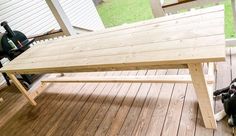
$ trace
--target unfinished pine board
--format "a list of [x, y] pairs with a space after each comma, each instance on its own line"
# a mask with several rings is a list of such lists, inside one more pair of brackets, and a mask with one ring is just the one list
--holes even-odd
[[[191, 31], [190, 29], [192, 25], [198, 25], [198, 27], [203, 27], [207, 24], [211, 23], [213, 21], [211, 20], [207, 20], [209, 21], [202, 22], [202, 24], [186, 22], [183, 23], [190, 23], [187, 25], [182, 25], [178, 24], [181, 22], [170, 24], [163, 25], [162, 28], [158, 27], [155, 26], [155, 24], [149, 25], [151, 26], [146, 26], [140, 30], [134, 29], [133, 32], [126, 30], [128, 32], [118, 33], [118, 34], [105, 37], [94, 39], [90, 39], [83, 41], [78, 41], [77, 39], [73, 39], [63, 43], [63, 41], [62, 41], [58, 44], [56, 39], [53, 45], [47, 45], [47, 51], [38, 53], [33, 50], [31, 50], [24, 56], [18, 58], [22, 58], [21, 59], [29, 57], [34, 57], [34, 59], [33, 60], [37, 59], [35, 57], [51, 56], [52, 57], [53, 55], [58, 54], [64, 49], [64, 53], [67, 54], [74, 52], [74, 53], [78, 52], [95, 50], [96, 49], [100, 49], [109, 48], [120, 47], [124, 46], [124, 43], [131, 45], [140, 44], [145, 40], [144, 38], [138, 39], [134, 39], [137, 37], [142, 34], [147, 32], [152, 33], [158, 34], [162, 33], [160, 37], [156, 37], [152, 35], [148, 35], [150, 39], [149, 38], [149, 43], [154, 43], [154, 41], [157, 45], [159, 42], [164, 42], [166, 41], [162, 38], [169, 38], [168, 34], [163, 34], [163, 32], [170, 31], [167, 33], [186, 33], [186, 31]], [[214, 13], [211, 14], [218, 17], [216, 18], [208, 18], [215, 20], [214, 22], [214, 26], [216, 27], [222, 23], [219, 19], [222, 18], [223, 14], [222, 13], [212, 14]], [[181, 38], [184, 39], [189, 39], [194, 38], [197, 36], [191, 33], [192, 34], [186, 35], [181, 35], [174, 37], [172, 37], [172, 40], [177, 40]], [[211, 36], [211, 32], [219, 33], [223, 31], [215, 30], [206, 27], [205, 29], [206, 29], [210, 32], [209, 34], [205, 33], [204, 35], [207, 36]], [[207, 18], [205, 17], [201, 17], [197, 18], [197, 16], [195, 20], [196, 22], [199, 20]], [[73, 50], [67, 50], [69, 49], [64, 46], [69, 44]], [[127, 39], [132, 40], [128, 43], [121, 40]], [[43, 46], [36, 46], [34, 48], [38, 48]], [[107, 42], [111, 43], [107, 46], [106, 44]], [[100, 46], [91, 46], [94, 44], [98, 45]], [[61, 48], [55, 48], [55, 47], [54, 45], [55, 45]], [[49, 54], [50, 51], [53, 51], [52, 54]], [[77, 42], [81, 43], [78, 46]], [[167, 27], [170, 26], [169, 25], [175, 25], [170, 27]], [[116, 43], [120, 41], [120, 44]], [[165, 27], [169, 28], [167, 30]], [[112, 42], [114, 40], [117, 42]], [[132, 35], [129, 34], [132, 33]]]
[[[69, 65], [73, 61], [69, 59], [75, 59], [79, 61], [74, 64], [75, 65], [85, 60], [81, 58], [87, 57], [90, 61], [86, 63], [93, 63], [93, 62], [101, 59], [107, 57], [112, 56], [109, 61], [112, 59], [120, 61], [114, 58], [119, 57], [128, 57], [128, 56], [124, 54], [139, 54], [134, 56], [138, 58], [140, 57], [137, 55], [147, 55], [157, 53], [159, 53], [159, 55], [163, 54], [164, 56], [164, 50], [168, 51], [171, 56], [172, 52], [174, 56], [175, 53], [172, 51], [176, 50], [180, 50], [178, 51], [182, 52], [181, 48], [187, 47], [184, 49], [182, 49], [183, 51], [188, 49], [191, 53], [191, 50], [195, 49], [196, 47], [192, 45], [190, 48], [190, 45], [182, 46], [181, 47], [176, 46], [172, 48], [169, 45], [177, 44], [180, 45], [183, 43], [190, 43], [196, 41], [202, 41], [202, 42], [203, 43], [195, 43], [204, 48], [207, 50], [207, 48], [213, 48], [218, 45], [215, 44], [217, 43], [209, 43], [210, 41], [214, 41], [217, 39], [222, 39], [221, 40], [218, 44], [224, 44], [222, 40], [225, 40], [219, 37], [217, 38], [215, 36], [211, 37], [216, 39], [215, 40], [207, 40], [207, 38], [201, 38], [205, 40], [197, 39], [191, 39], [195, 41], [188, 40], [182, 41], [184, 42], [177, 41], [173, 41], [169, 43], [164, 43], [160, 46], [155, 46], [155, 44], [153, 43], [146, 45], [129, 46], [125, 46], [121, 48], [115, 48], [99, 50], [89, 51], [80, 52], [80, 53], [73, 52], [73, 54], [69, 54], [61, 55], [62, 50], [61, 50], [59, 55], [51, 56], [46, 57], [48, 58], [47, 61], [45, 57], [41, 58], [41, 62], [40, 60], [36, 60], [35, 61], [33, 57], [32, 60], [23, 60], [22, 64], [18, 64], [21, 62], [20, 60], [15, 62], [15, 65], [13, 62], [12, 65], [17, 66], [26, 65], [31, 66], [33, 65], [28, 63], [30, 62], [37, 65], [46, 65], [50, 66], [50, 61], [54, 61], [55, 65], [58, 64], [59, 66], [60, 61], [64, 61], [64, 65]], [[203, 41], [208, 41], [207, 43], [203, 42]], [[150, 48], [153, 48], [151, 52]], [[43, 63], [42, 60], [45, 60]], [[210, 53], [208, 56], [211, 55]], [[201, 50], [203, 49], [198, 49]]]
[[[141, 34], [145, 32], [159, 33], [169, 31], [168, 33], [180, 32], [179, 30], [184, 28], [186, 29], [182, 30], [183, 32], [189, 30], [190, 25], [198, 25], [202, 27], [208, 23], [209, 22], [213, 22], [209, 19], [211, 19], [215, 20], [215, 25], [219, 24], [221, 23], [219, 19], [224, 15], [220, 12], [216, 14], [211, 13], [211, 15], [215, 15], [212, 17], [208, 17], [210, 16], [204, 17], [205, 16], [195, 17], [188, 22], [182, 22], [188, 24], [187, 26], [180, 23], [183, 23], [181, 22], [171, 22], [162, 26], [157, 27], [154, 23], [149, 26], [141, 26], [144, 28], [137, 28], [133, 30], [126, 30], [125, 32], [114, 34], [112, 33], [108, 35], [104, 35], [104, 37], [98, 38], [95, 37], [94, 39], [92, 38], [82, 41], [77, 39], [72, 39], [66, 42], [67, 41], [62, 41], [58, 43], [57, 44], [58, 40], [54, 40], [56, 41], [51, 45], [47, 45], [47, 51], [55, 51], [55, 53], [54, 54], [60, 51], [59, 49], [67, 49], [63, 51], [67, 53], [70, 52], [76, 52], [76, 50], [80, 49], [80, 51], [87, 50], [99, 49], [103, 48], [120, 47], [125, 45], [114, 42], [111, 42], [109, 46], [105, 44], [106, 40], [108, 42], [115, 39], [118, 43], [119, 40], [123, 44], [125, 42], [121, 40], [125, 38], [133, 39], [131, 40], [133, 41], [128, 44], [140, 43], [141, 39], [140, 40], [136, 39], [138, 41], [132, 40], [134, 39], [134, 36], [138, 36], [138, 34]], [[169, 36], [165, 34], [164, 35], [159, 38], [159, 37], [150, 36], [151, 39], [148, 40], [158, 43], [157, 42], [165, 41], [166, 40], [160, 38], [167, 37]], [[186, 38], [190, 38], [195, 36], [193, 35], [182, 35], [184, 36], [173, 37], [173, 40], [177, 40], [182, 37], [186, 39]], [[35, 50], [32, 50], [27, 53], [27, 55], [21, 57], [31, 57], [36, 53]], [[202, 19], [209, 20], [204, 22], [202, 24], [194, 23], [190, 23], [193, 21], [197, 21]], [[49, 55], [54, 55], [52, 54], [48, 54], [48, 52], [40, 52], [42, 53], [37, 53], [37, 56], [44, 54], [44, 56]], [[74, 48], [73, 50], [69, 50], [64, 46], [69, 44], [72, 48]], [[92, 46], [93, 42], [95, 44], [100, 44], [100, 46]], [[217, 32], [217, 30], [213, 30], [209, 29], [207, 30], [210, 31]], [[54, 44], [61, 48], [55, 48]], [[76, 42], [80, 42], [80, 45], [76, 44]], [[38, 48], [41, 46], [36, 46], [33, 48]], [[83, 46], [83, 49], [79, 48]], [[130, 32], [133, 36], [131, 37]], [[174, 26], [169, 26], [169, 25], [173, 25]], [[164, 27], [168, 27], [168, 29], [166, 28]], [[209, 34], [205, 34], [206, 36]], [[158, 39], [153, 39], [156, 38]]]
[[[193, 17], [201, 15], [202, 17], [206, 16], [204, 14], [208, 13], [209, 14], [213, 13], [218, 12], [219, 8], [223, 9], [223, 7], [215, 6], [216, 7], [211, 7], [206, 10], [207, 9], [200, 9], [196, 11], [192, 12], [182, 13], [173, 15], [151, 20], [147, 20], [133, 23], [128, 25], [124, 25], [118, 26], [113, 27], [87, 34], [81, 34], [79, 35], [80, 37], [92, 39], [93, 39], [95, 35], [96, 39], [97, 37], [101, 38], [101, 36], [104, 37], [104, 35], [107, 35], [107, 33], [111, 33], [110, 34], [116, 31], [120, 31], [124, 32], [126, 29], [126, 32], [135, 30], [139, 30], [139, 28], [145, 26], [148, 25], [157, 23], [161, 24], [162, 23], [174, 21], [176, 20], [181, 21], [182, 19], [184, 20], [188, 20], [188, 17], [192, 16], [192, 19]], [[71, 37], [64, 37], [57, 40], [56, 41], [57, 44], [62, 43], [66, 40], [71, 40], [77, 38], [78, 36], [75, 36]], [[56, 43], [53, 41], [47, 41], [46, 43], [49, 45], [54, 44]], [[185, 23], [189, 23], [193, 20], [190, 21], [189, 19], [189, 22], [182, 22], [179, 24]], [[140, 27], [138, 28], [135, 27], [139, 26]], [[41, 45], [45, 45], [43, 44], [38, 44]], [[208, 17], [210, 17], [209, 15]]]
[[[201, 23], [202, 24], [196, 23], [191, 23], [187, 25], [182, 25], [178, 26], [175, 22], [174, 27], [170, 27], [166, 30], [167, 25], [161, 29], [156, 27], [155, 24], [147, 30], [143, 30], [136, 32], [132, 32], [132, 35], [129, 33], [121, 35], [117, 34], [116, 36], [112, 36], [110, 37], [95, 39], [92, 42], [93, 38], [86, 41], [79, 41], [74, 40], [63, 43], [59, 43], [63, 45], [60, 46], [57, 44], [49, 46], [49, 44], [47, 48], [48, 49], [40, 49], [44, 52], [36, 53], [32, 51], [29, 51], [27, 55], [19, 57], [20, 58], [35, 57], [52, 56], [61, 55], [58, 53], [61, 53], [60, 49], [65, 48], [67, 47], [64, 45], [70, 44], [71, 48], [73, 48], [73, 50], [64, 50], [65, 55], [66, 54], [74, 52], [74, 53], [84, 51], [90, 51], [96, 49], [112, 48], [116, 47], [121, 47], [125, 45], [132, 45], [146, 43], [143, 45], [150, 43], [154, 43], [158, 44], [158, 42], [164, 42], [168, 43], [162, 38], [170, 38], [169, 34], [177, 32], [183, 34], [175, 37], [172, 37], [172, 40], [177, 40], [181, 38], [184, 39], [188, 39], [195, 38], [196, 34], [194, 35], [192, 30], [188, 35], [184, 35], [185, 32], [191, 30], [193, 25], [204, 28], [211, 32], [207, 34], [207, 33], [204, 34], [199, 32], [195, 30], [195, 34], [197, 32], [203, 36], [211, 36], [211, 33], [221, 33], [222, 31], [218, 29], [213, 29], [215, 30], [206, 27], [209, 23], [214, 22], [214, 26], [217, 27], [217, 26], [223, 24], [222, 19], [221, 19], [223, 15], [221, 14], [220, 13], [221, 17], [215, 18], [213, 18], [214, 20], [215, 21], [204, 19], [208, 21], [206, 21]], [[148, 40], [140, 37], [144, 33], [149, 35], [150, 36]], [[162, 33], [163, 34], [161, 36], [157, 37], [153, 36], [152, 33], [158, 34]], [[124, 41], [122, 42], [122, 40], [126, 39], [128, 38], [131, 40], [128, 43]], [[97, 44], [100, 46], [90, 46], [93, 44]], [[108, 45], [106, 45], [107, 42], [112, 42]], [[168, 33], [164, 34], [163, 33], [164, 31], [165, 32], [168, 31]], [[55, 48], [55, 45], [59, 47], [61, 48]], [[134, 38], [138, 37], [141, 39], [136, 39]], [[121, 42], [122, 44], [118, 44], [117, 42]], [[80, 42], [80, 44], [75, 44], [78, 42]], [[43, 46], [37, 46], [38, 48]], [[54, 51], [55, 52], [50, 52], [50, 51]], [[211, 14], [214, 15], [216, 14]], [[203, 18], [198, 18], [201, 19]]]
[[[84, 57], [90, 58], [97, 57], [116, 55], [125, 54], [131, 53], [131, 49], [135, 48], [139, 48], [139, 50], [132, 52], [135, 53], [142, 52], [146, 52], [150, 51], [149, 47], [153, 49], [153, 51], [164, 50], [171, 50], [172, 48], [177, 49], [186, 47], [193, 47], [195, 46], [189, 43], [196, 42], [194, 43], [200, 46], [199, 47], [211, 45], [211, 46], [215, 46], [218, 44], [224, 44], [222, 41], [222, 37], [218, 35], [207, 35], [204, 37], [195, 38], [194, 35], [189, 35], [189, 38], [185, 39], [182, 40], [184, 41], [178, 41], [181, 39], [181, 35], [177, 38], [178, 37], [173, 37], [172, 36], [173, 40], [166, 42], [163, 43], [159, 46], [154, 46], [158, 43], [162, 42], [161, 39], [164, 39], [169, 37], [164, 35], [158, 37], [160, 38], [151, 37], [149, 38], [149, 42], [143, 45], [143, 40], [146, 38], [135, 39], [137, 38], [135, 38], [137, 34], [133, 34], [133, 37], [129, 36], [119, 37], [119, 38], [115, 43], [113, 39], [114, 38], [106, 38], [105, 41], [103, 40], [98, 41], [94, 42], [90, 41], [87, 43], [83, 44], [81, 43], [82, 47], [78, 46], [73, 47], [72, 46], [73, 50], [68, 50], [64, 49], [64, 53], [62, 48], [58, 48], [54, 49], [47, 48], [47, 51], [44, 51], [33, 56], [31, 55], [25, 57], [27, 58], [18, 58], [22, 60], [20, 60], [15, 62], [14, 65], [27, 63], [32, 62], [42, 62], [43, 59], [46, 59], [48, 61], [53, 60], [57, 62], [62, 60], [65, 59], [73, 58], [73, 56]], [[169, 45], [178, 44], [176, 45], [182, 44], [186, 44], [188, 43], [191, 45], [188, 45], [179, 47], [179, 46], [172, 47]], [[134, 42], [130, 44], [129, 44], [123, 40], [126, 39], [133, 40]], [[210, 28], [205, 28], [209, 31], [217, 31]], [[98, 44], [101, 46], [90, 46], [94, 44]], [[28, 61], [27, 57], [30, 58], [32, 59]], [[218, 41], [217, 43], [213, 43], [213, 41]], [[111, 42], [111, 44], [106, 44], [107, 42]], [[104, 44], [107, 46], [102, 46], [100, 45]], [[105, 47], [108, 46], [108, 45], [113, 47]], [[172, 33], [178, 32], [178, 30], [174, 32]], [[183, 31], [180, 33], [184, 33]], [[65, 44], [69, 44], [71, 43], [67, 43]], [[60, 54], [63, 53], [65, 54]], [[106, 53], [108, 54], [103, 54]], [[49, 57], [51, 58], [46, 58]]]
[[[218, 19], [223, 16], [225, 16], [220, 12], [208, 12], [208, 14], [199, 14], [193, 15], [190, 20], [188, 17], [186, 17], [164, 21], [164, 22], [159, 20], [163, 19], [161, 18], [157, 20], [151, 20], [150, 19], [148, 23], [143, 23], [138, 26], [138, 28], [134, 27], [129, 28], [121, 30], [113, 31], [110, 30], [113, 28], [106, 29], [106, 33], [101, 32], [99, 33], [95, 33], [97, 32], [92, 33], [88, 36], [85, 36], [85, 34], [80, 35], [80, 39], [77, 38], [79, 37], [68, 37], [55, 40], [51, 40], [50, 42], [44, 42], [39, 44], [43, 44], [33, 48], [39, 48], [46, 45], [51, 49], [53, 48], [56, 49], [56, 48], [52, 46], [55, 45], [55, 44], [61, 48], [64, 47], [66, 43], [71, 44], [70, 46], [80, 46], [92, 39], [98, 41], [102, 39], [106, 39], [105, 37], [109, 38], [114, 37], [122, 37], [126, 36], [131, 33], [137, 34], [138, 33], [142, 33], [145, 31], [149, 31], [153, 28], [156, 30], [151, 32], [154, 32], [163, 31], [164, 28], [168, 26], [168, 30], [172, 29], [173, 30], [169, 32], [174, 32], [173, 28], [180, 29], [178, 28], [183, 28], [184, 24], [188, 24], [187, 26], [195, 24], [197, 24], [196, 22], [200, 19], [204, 19], [202, 23], [204, 23], [202, 24], [198, 24], [199, 26], [204, 27], [204, 24], [205, 24], [213, 19], [217, 20]], [[36, 50], [32, 50], [26, 54], [28, 54], [28, 55], [33, 53]], [[77, 41], [81, 43], [82, 44], [74, 44], [75, 43], [72, 43]], [[158, 26], [154, 25], [158, 23]], [[127, 26], [130, 26], [134, 24], [131, 24]], [[187, 31], [187, 28], [183, 29]], [[210, 15], [215, 15], [213, 16], [208, 16]], [[178, 22], [175, 21], [179, 20], [178, 21]]]
[[[189, 62], [220, 61], [224, 60], [225, 55], [224, 48], [224, 24], [223, 26], [224, 18], [220, 16], [217, 20], [212, 21], [211, 19], [203, 18], [201, 20], [202, 23], [191, 23], [181, 27], [175, 26], [179, 29], [171, 29], [166, 26], [166, 28], [158, 29], [158, 27], [152, 29], [148, 31], [142, 31], [138, 33], [127, 33], [128, 36], [122, 38], [122, 41], [125, 41], [124, 45], [133, 45], [127, 52], [127, 47], [123, 48], [112, 48], [113, 52], [108, 49], [100, 49], [99, 52], [103, 53], [98, 56], [90, 57], [78, 57], [78, 55], [72, 56], [66, 59], [66, 54], [60, 57], [61, 53], [56, 51], [55, 53], [51, 52], [49, 53], [60, 58], [52, 64], [49, 56], [42, 62], [35, 61], [30, 58], [35, 59], [34, 55], [38, 57], [36, 53], [32, 54], [28, 59], [29, 63], [19, 63], [27, 56], [27, 52], [35, 52], [37, 49], [37, 52], [47, 52], [46, 48], [42, 46], [33, 47], [19, 57], [10, 62], [10, 64], [2, 68], [1, 71], [8, 72], [18, 73], [43, 72], [66, 72], [85, 71], [94, 68], [99, 68], [99, 70], [106, 70], [114, 68], [117, 68], [117, 70], [122, 67], [124, 69], [131, 66], [131, 65], [137, 67], [150, 65], [156, 65], [181, 64], [185, 64]], [[152, 43], [154, 47], [158, 47], [164, 44], [168, 44], [170, 40], [182, 40], [186, 37], [198, 38], [206, 36], [206, 41], [211, 41], [212, 36], [216, 35], [221, 35], [221, 41], [217, 46], [214, 40], [207, 45], [203, 46], [197, 44], [192, 45], [187, 42], [177, 44], [171, 44], [165, 48], [159, 49], [154, 49], [150, 48], [144, 51], [139, 46], [135, 46], [136, 42], [135, 41], [140, 39], [143, 41], [140, 41], [143, 46], [151, 43], [150, 39], [157, 39], [162, 40], [162, 42]], [[111, 39], [107, 45], [111, 45], [115, 43], [118, 43], [117, 40], [121, 39], [119, 35], [109, 39]], [[79, 41], [84, 38], [78, 36], [74, 43], [82, 48]], [[69, 45], [65, 43], [63, 44], [67, 45], [68, 49], [63, 51], [68, 52], [72, 50], [73, 45]], [[206, 51], [214, 48], [214, 56], [210, 53]], [[223, 9], [220, 7], [216, 13], [223, 13]], [[91, 53], [84, 51], [84, 53], [89, 55]], [[113, 53], [118, 51], [119, 54], [115, 55]], [[175, 47], [178, 47], [178, 52], [177, 53]], [[191, 16], [187, 17], [191, 20]], [[120, 33], [115, 31], [112, 33]], [[133, 41], [129, 39], [133, 37]], [[169, 56], [166, 56], [168, 51]], [[143, 38], [148, 36], [150, 38]], [[102, 43], [99, 47], [104, 45]], [[60, 49], [61, 45], [57, 47]], [[215, 16], [212, 13], [211, 16]], [[90, 40], [91, 43], [94, 40]], [[58, 46], [55, 43], [54, 46]], [[96, 45], [92, 46], [96, 48]], [[207, 15], [208, 12], [204, 13]], [[155, 24], [158, 26], [158, 23]], [[158, 54], [158, 57], [155, 55]], [[126, 40], [124, 39], [129, 38]]]
[[[116, 82], [120, 83], [120, 82], [124, 83], [128, 82], [135, 83], [141, 82], [142, 83], [191, 83], [192, 81], [190, 76], [188, 75], [160, 75], [156, 76], [109, 76], [103, 77], [91, 76], [78, 78], [76, 77], [74, 78], [68, 77], [50, 78], [41, 80], [42, 83], [73, 83], [86, 82], [97, 83], [107, 82], [116, 83]], [[205, 77], [208, 84], [210, 84], [214, 83], [214, 79], [215, 80], [213, 75], [209, 76], [208, 75]]]
[[217, 128], [217, 125], [215, 120], [214, 115], [213, 107], [208, 89], [207, 84], [204, 78], [204, 74], [202, 69], [202, 65], [198, 63], [194, 64], [188, 64], [190, 73], [192, 77], [193, 82], [193, 86], [194, 86], [197, 97], [199, 102], [199, 106], [202, 114], [203, 115], [203, 119], [204, 123], [207, 128]]

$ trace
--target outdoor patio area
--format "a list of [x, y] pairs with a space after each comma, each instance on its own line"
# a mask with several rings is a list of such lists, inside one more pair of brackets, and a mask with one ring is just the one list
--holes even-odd
[[[1, 90], [0, 95], [4, 100], [0, 105], [0, 127], [1, 136], [21, 136], [48, 135], [58, 136], [63, 135], [68, 136], [73, 135], [124, 135], [128, 136], [133, 135], [167, 135], [172, 136], [176, 135], [183, 136], [223, 136], [232, 135], [232, 130], [228, 127], [226, 118], [218, 123], [218, 130], [206, 129], [203, 124], [201, 114], [199, 110], [196, 96], [192, 84], [178, 83], [174, 84], [168, 83], [97, 83], [72, 83], [68, 84], [62, 83], [57, 84], [55, 83], [49, 86], [36, 100], [38, 104], [36, 107], [30, 105], [13, 84], [8, 88]], [[221, 88], [227, 86], [236, 75], [236, 48], [227, 48], [227, 61], [223, 62], [217, 63], [217, 73], [216, 88]], [[147, 75], [170, 74], [185, 74], [188, 70], [179, 70], [173, 69], [171, 70], [150, 70], [114, 72], [104, 72], [93, 73], [91, 74], [101, 76], [118, 75]], [[220, 99], [215, 102], [215, 111], [223, 110], [221, 100]], [[79, 73], [81, 74], [70, 74], [71, 77], [87, 75], [92, 73]]]
[[236, 0], [142, 0], [138, 1], [132, 0], [42, 0], [2, 0], [0, 4], [0, 130], [0, 136], [143, 136], [229, 136], [236, 135], [236, 130], [230, 127], [236, 128], [236, 45]]

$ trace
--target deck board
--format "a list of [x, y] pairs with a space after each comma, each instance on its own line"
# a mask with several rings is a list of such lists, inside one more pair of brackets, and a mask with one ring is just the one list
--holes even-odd
[[[177, 135], [179, 126], [179, 123], [181, 118], [183, 106], [186, 94], [187, 86], [188, 85], [184, 83], [182, 84], [175, 84], [173, 91], [173, 92], [169, 106], [168, 111], [166, 117], [166, 118], [162, 131], [162, 135], [170, 136], [175, 135]], [[187, 70], [180, 70], [179, 69], [178, 74], [182, 74], [187, 73]]]
[[184, 102], [183, 107], [182, 114], [179, 125], [178, 136], [194, 136], [195, 134], [196, 126], [197, 116], [197, 112], [198, 108], [197, 99], [194, 90], [193, 85], [189, 84], [188, 84], [186, 89], [186, 93]]
[[[149, 125], [149, 127], [146, 134], [149, 135], [161, 135], [162, 131], [163, 125], [158, 125], [160, 124], [164, 124], [165, 120], [166, 120], [166, 116], [172, 94], [174, 86], [174, 84], [169, 83], [167, 84], [163, 84], [162, 88], [157, 101], [155, 109], [152, 115], [151, 121]], [[168, 69], [167, 74], [177, 74], [177, 71], [179, 70], [169, 70]]]
[[[202, 119], [195, 94], [192, 84], [150, 83], [73, 83], [69, 84], [61, 83], [50, 85], [36, 100], [39, 104], [35, 107], [31, 106], [17, 90], [14, 85], [4, 88], [0, 92], [0, 97], [4, 97], [4, 102], [0, 103], [0, 132], [1, 136], [22, 136], [26, 135], [39, 136], [86, 135], [94, 135], [98, 136], [105, 135], [164, 135], [193, 136], [206, 136], [231, 135], [231, 130], [227, 125], [226, 119], [218, 123], [218, 129], [214, 131], [209, 129], [204, 128]], [[236, 48], [228, 50], [226, 62], [217, 63], [217, 81], [215, 87], [220, 88], [226, 86], [236, 75], [235, 68], [236, 70]], [[171, 69], [167, 70], [151, 70], [106, 72], [80, 73], [66, 74], [72, 77], [78, 76], [95, 75], [101, 76], [122, 75], [175, 74], [183, 74], [186, 70], [180, 70]], [[220, 100], [215, 100], [215, 110], [218, 111], [222, 109], [222, 105]]]

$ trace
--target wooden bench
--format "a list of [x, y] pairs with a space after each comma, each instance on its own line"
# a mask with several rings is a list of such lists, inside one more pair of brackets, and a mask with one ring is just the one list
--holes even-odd
[[[152, 11], [154, 17], [160, 17], [171, 14], [175, 14], [181, 12], [183, 12], [185, 10], [189, 10], [193, 8], [206, 7], [208, 7], [210, 5], [216, 5], [225, 1], [226, 0], [163, 0], [162, 4], [160, 1], [162, 0], [150, 0], [151, 7]], [[232, 6], [235, 2], [235, 0], [231, 0]], [[231, 7], [234, 9], [236, 9], [233, 6]]]
[[162, 8], [165, 8], [174, 6], [186, 3], [195, 1], [197, 0], [167, 0], [166, 2], [165, 0], [162, 6]]
[[[151, 76], [139, 77], [111, 77], [101, 78], [97, 77], [71, 78], [62, 77], [51, 79], [44, 79], [42, 82], [42, 88], [51, 82], [171, 82], [175, 82], [179, 83], [184, 82], [193, 82], [197, 96], [204, 122], [207, 128], [216, 128], [216, 121], [215, 121], [211, 98], [211, 94], [208, 90], [213, 87], [214, 77], [214, 64], [209, 62], [225, 61], [224, 17], [224, 10], [222, 6], [218, 6], [213, 8], [203, 9], [192, 12], [169, 16], [151, 20], [144, 21], [122, 26], [111, 28], [97, 32], [93, 32], [64, 38], [52, 41], [34, 46], [12, 61], [7, 65], [0, 69], [1, 72], [6, 72], [13, 82], [32, 105], [36, 105], [35, 98], [44, 90], [42, 89], [32, 92], [25, 89], [16, 78], [15, 74], [59, 73], [74, 72], [88, 72], [101, 71], [124, 70], [155, 69], [164, 69], [189, 68], [190, 75]], [[203, 63], [209, 63], [208, 75], [204, 76], [203, 68], [202, 67]], [[209, 88], [207, 86], [208, 82]]]
[[165, 1], [162, 6], [162, 7], [166, 14], [167, 13], [175, 13], [182, 10], [189, 10], [193, 8], [202, 7], [206, 7], [210, 5], [215, 5], [221, 3], [219, 2], [223, 2], [226, 0], [165, 0]]

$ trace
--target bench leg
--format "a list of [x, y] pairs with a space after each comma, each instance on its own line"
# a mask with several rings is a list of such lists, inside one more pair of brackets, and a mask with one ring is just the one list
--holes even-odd
[[193, 86], [194, 86], [197, 97], [199, 104], [200, 110], [203, 118], [203, 122], [204, 122], [206, 128], [211, 128], [216, 129], [217, 127], [216, 121], [214, 115], [213, 107], [211, 101], [210, 95], [208, 90], [206, 81], [205, 80], [203, 71], [202, 67], [203, 66], [199, 63], [195, 64], [188, 64], [188, 67], [192, 78]]
[[9, 77], [16, 86], [26, 98], [27, 98], [31, 105], [36, 106], [36, 102], [34, 100], [30, 95], [28, 91], [27, 93], [27, 91], [22, 85], [19, 81], [14, 74], [8, 74]]

